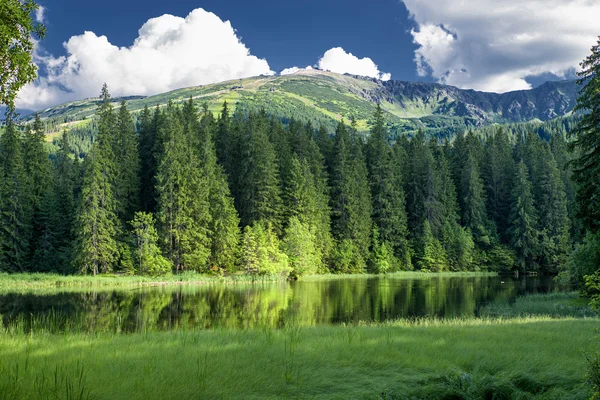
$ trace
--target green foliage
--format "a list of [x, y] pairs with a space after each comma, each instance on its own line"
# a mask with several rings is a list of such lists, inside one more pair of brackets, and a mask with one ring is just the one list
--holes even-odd
[[173, 264], [176, 271], [187, 270], [204, 271], [208, 269], [208, 260], [210, 256], [210, 242], [209, 237], [211, 220], [209, 199], [210, 195], [210, 187], [208, 177], [201, 169], [201, 161], [196, 152], [192, 141], [197, 133], [190, 125], [183, 126], [180, 112], [174, 105], [170, 104], [166, 111], [166, 127], [159, 133], [164, 139], [164, 153], [161, 157], [157, 172], [158, 216], [162, 241], [163, 252]]
[[366, 261], [363, 255], [356, 245], [355, 242], [349, 239], [343, 239], [337, 242], [332, 258], [332, 268], [334, 272], [348, 274], [361, 273], [365, 273], [367, 269]]
[[567, 260], [566, 266], [561, 273], [561, 276], [566, 279], [572, 284], [583, 287], [585, 283], [585, 277], [594, 274], [600, 264], [600, 238], [597, 234], [593, 234], [588, 232], [583, 241], [575, 246], [574, 250], [570, 254]]
[[288, 256], [280, 250], [280, 243], [271, 225], [261, 221], [259, 221], [251, 226], [249, 225], [244, 229], [241, 253], [242, 268], [249, 274], [287, 276], [292, 270], [288, 262]]
[[525, 163], [521, 161], [518, 166], [514, 181], [514, 185], [512, 193], [512, 206], [509, 218], [510, 224], [509, 232], [511, 239], [511, 244], [517, 253], [518, 257], [518, 265], [521, 270], [525, 270], [528, 266], [532, 266], [535, 258], [538, 254], [538, 238], [537, 211], [534, 207], [531, 189], [531, 184]]
[[420, 250], [418, 264], [420, 269], [433, 272], [440, 272], [446, 270], [448, 265], [447, 259], [447, 255], [439, 240], [433, 236], [429, 222], [425, 220], [423, 225], [422, 236], [419, 244]]
[[377, 228], [373, 229], [372, 248], [369, 271], [373, 273], [380, 274], [398, 271], [400, 269], [399, 260], [394, 255], [392, 246], [386, 241], [381, 241]]
[[595, 233], [600, 226], [600, 207], [597, 201], [592, 201], [600, 196], [600, 185], [596, 182], [600, 171], [600, 158], [597, 150], [600, 146], [600, 99], [598, 95], [600, 88], [600, 37], [598, 41], [591, 49], [591, 53], [581, 64], [582, 69], [578, 74], [580, 78], [578, 82], [582, 87], [577, 100], [575, 111], [580, 111], [583, 115], [571, 134], [575, 137], [570, 146], [578, 151], [578, 156], [573, 162], [574, 167], [573, 178], [578, 185], [577, 192], [577, 200], [580, 218], [584, 221], [586, 228]]
[[74, 263], [75, 269], [82, 273], [91, 272], [95, 275], [100, 272], [106, 273], [112, 271], [118, 258], [119, 249], [116, 239], [119, 233], [119, 225], [117, 217], [117, 205], [114, 195], [115, 170], [114, 157], [111, 143], [113, 136], [115, 120], [112, 106], [109, 101], [110, 96], [105, 84], [101, 96], [103, 101], [99, 106], [99, 133], [98, 140], [86, 161], [85, 172], [76, 223]]
[[0, 104], [7, 106], [10, 110], [14, 109], [14, 101], [18, 92], [22, 87], [36, 78], [37, 67], [32, 58], [34, 47], [34, 35], [42, 39], [45, 35], [45, 27], [41, 24], [34, 22], [33, 15], [39, 7], [33, 0], [4, 0], [0, 5], [0, 19], [2, 23], [0, 31], [0, 64], [3, 68], [0, 72]]
[[155, 221], [153, 215], [145, 212], [136, 212], [134, 218], [130, 223], [133, 229], [132, 235], [133, 237], [135, 268], [138, 274], [157, 275], [162, 275], [171, 271], [172, 265], [169, 260], [163, 257], [157, 244], [159, 238], [155, 226]]
[[316, 274], [319, 270], [321, 262], [317, 248], [315, 244], [315, 236], [306, 224], [301, 222], [297, 217], [291, 217], [285, 232], [281, 246], [283, 251], [287, 256], [292, 275], [297, 277], [305, 275], [309, 275]]
[[0, 270], [7, 271], [13, 271], [24, 270], [29, 252], [29, 243], [31, 232], [31, 219], [32, 213], [29, 180], [26, 173], [22, 157], [20, 138], [12, 120], [9, 115], [5, 132], [0, 138], [0, 266]]
[[596, 271], [595, 273], [588, 275], [584, 276], [585, 282], [583, 289], [583, 292], [586, 297], [590, 298], [590, 303], [593, 308], [600, 310], [600, 271]]

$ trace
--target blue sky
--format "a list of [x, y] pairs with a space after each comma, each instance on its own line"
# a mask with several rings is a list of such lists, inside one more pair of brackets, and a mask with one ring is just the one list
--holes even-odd
[[438, 82], [479, 90], [501, 92], [530, 88], [547, 80], [572, 79], [578, 65], [600, 34], [600, 1], [576, 0], [350, 0], [247, 1], [189, 0], [105, 0], [101, 2], [74, 0], [39, 0], [48, 30], [46, 39], [38, 44], [35, 59], [40, 69], [40, 79], [20, 92], [18, 105], [22, 108], [37, 109], [80, 98], [94, 96], [104, 81], [115, 95], [139, 94], [148, 95], [178, 88], [267, 73], [279, 73], [286, 68], [314, 66], [340, 73], [352, 73], [385, 79]]
[[289, 66], [314, 64], [326, 50], [339, 46], [360, 57], [371, 57], [382, 71], [391, 72], [394, 79], [409, 80], [424, 80], [417, 75], [413, 60], [416, 47], [412, 42], [410, 31], [415, 25], [403, 3], [397, 0], [353, 1], [331, 0], [308, 0], [290, 1], [256, 0], [251, 1], [187, 0], [169, 1], [159, 0], [129, 1], [105, 0], [101, 2], [74, 0], [41, 0], [40, 4], [45, 5], [48, 24], [48, 36], [43, 45], [54, 54], [63, 54], [62, 43], [70, 37], [88, 30], [100, 35], [106, 35], [113, 44], [120, 46], [130, 46], [137, 35], [138, 29], [150, 18], [168, 14], [184, 17], [192, 10], [199, 7], [214, 13], [222, 19], [230, 21], [252, 54], [267, 59], [273, 71], [280, 71]]

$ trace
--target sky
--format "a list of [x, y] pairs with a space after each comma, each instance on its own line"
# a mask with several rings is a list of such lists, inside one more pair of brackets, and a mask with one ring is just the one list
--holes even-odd
[[37, 0], [41, 7], [36, 17], [47, 26], [47, 37], [36, 44], [35, 59], [41, 77], [21, 91], [17, 104], [20, 109], [38, 110], [67, 101], [96, 96], [105, 81], [113, 95], [150, 95], [188, 86], [200, 85], [249, 76], [293, 73], [299, 68], [319, 68], [340, 73], [349, 73], [387, 80], [438, 82], [469, 89], [498, 92], [528, 89], [549, 80], [573, 79], [581, 61], [600, 35], [600, 0], [301, 0], [295, 1], [249, 0], [104, 0], [100, 2], [75, 0]]

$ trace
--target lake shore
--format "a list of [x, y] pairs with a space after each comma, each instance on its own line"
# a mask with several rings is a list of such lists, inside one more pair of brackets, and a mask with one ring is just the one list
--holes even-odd
[[[188, 272], [181, 274], [171, 274], [157, 277], [145, 276], [134, 276], [107, 274], [93, 276], [89, 275], [66, 275], [38, 273], [18, 273], [12, 274], [0, 273], [0, 291], [64, 288], [118, 288], [188, 285], [227, 284], [242, 284], [268, 282], [286, 282], [288, 278], [279, 276], [235, 274], [225, 276], [211, 275]], [[408, 279], [439, 277], [497, 276], [496, 272], [444, 272], [438, 273], [414, 271], [404, 271], [394, 273], [378, 275], [368, 274], [335, 274], [313, 275], [300, 278], [307, 281], [381, 276], [397, 277], [404, 277]]]

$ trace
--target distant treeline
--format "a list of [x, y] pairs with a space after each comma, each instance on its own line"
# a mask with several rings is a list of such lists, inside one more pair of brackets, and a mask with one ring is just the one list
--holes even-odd
[[423, 133], [390, 141], [381, 109], [377, 108], [368, 138], [359, 135], [353, 123], [340, 123], [334, 132], [290, 119], [286, 125], [263, 112], [230, 115], [226, 102], [218, 119], [205, 107], [198, 112], [191, 99], [180, 107], [172, 105], [143, 110], [135, 122], [124, 104], [114, 111], [106, 86], [92, 127], [98, 131], [94, 141], [74, 149], [73, 140], [89, 140], [90, 135], [64, 134], [55, 144], [58, 150], [50, 157], [44, 142], [44, 126], [38, 118], [24, 133], [10, 119], [0, 140], [0, 271], [55, 271], [63, 273], [105, 273], [109, 272], [153, 274], [191, 270], [200, 272], [299, 275], [327, 272], [358, 273], [420, 269], [430, 271], [509, 270], [555, 272], [564, 264], [578, 229], [573, 226], [574, 192], [569, 173], [565, 133], [570, 127], [569, 118], [536, 126], [525, 124], [489, 127], [457, 137], [451, 142], [426, 138]]

